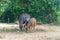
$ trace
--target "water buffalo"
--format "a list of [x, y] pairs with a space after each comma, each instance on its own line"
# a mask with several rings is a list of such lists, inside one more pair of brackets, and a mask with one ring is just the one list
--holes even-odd
[[[22, 31], [22, 28], [27, 25], [30, 19], [30, 15], [25, 13], [23, 14], [21, 14], [19, 18], [19, 26]], [[25, 26], [23, 26], [23, 25], [24, 25]]]
[[36, 23], [36, 19], [35, 18], [31, 18], [28, 23], [25, 27], [26, 32], [27, 31], [30, 30], [35, 29]]

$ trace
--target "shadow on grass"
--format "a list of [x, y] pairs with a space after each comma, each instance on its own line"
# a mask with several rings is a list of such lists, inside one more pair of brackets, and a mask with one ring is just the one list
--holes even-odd
[[31, 33], [42, 32], [47, 32], [49, 30], [40, 29], [36, 28], [36, 29], [26, 32], [27, 33]]
[[41, 29], [37, 29], [26, 32], [25, 30], [20, 30], [16, 28], [12, 29], [8, 29], [4, 28], [2, 29], [0, 29], [0, 32], [11, 32], [22, 33], [30, 33], [41, 32], [46, 32], [46, 30]]
[[12, 29], [8, 29], [4, 28], [2, 29], [0, 29], [0, 32], [12, 32], [23, 33], [24, 31], [22, 29], [22, 31], [16, 28]]

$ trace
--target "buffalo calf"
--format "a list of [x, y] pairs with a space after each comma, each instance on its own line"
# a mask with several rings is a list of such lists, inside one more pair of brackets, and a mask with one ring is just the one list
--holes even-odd
[[36, 23], [36, 19], [35, 18], [31, 18], [28, 23], [27, 26], [25, 26], [26, 31], [29, 30], [35, 29]]
[[30, 21], [31, 25], [30, 26], [31, 29], [35, 29], [36, 23], [36, 19], [35, 18], [31, 18]]

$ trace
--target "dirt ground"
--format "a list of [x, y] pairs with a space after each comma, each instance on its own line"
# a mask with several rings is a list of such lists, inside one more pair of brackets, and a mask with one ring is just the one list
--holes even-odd
[[[45, 25], [36, 25], [36, 30], [35, 28], [34, 32], [29, 33], [25, 33], [24, 31], [24, 33], [12, 32], [0, 32], [0, 40], [60, 40], [60, 27], [59, 26], [55, 26]], [[18, 25], [14, 24], [0, 24], [0, 29], [5, 28], [11, 29], [12, 28], [18, 28]]]

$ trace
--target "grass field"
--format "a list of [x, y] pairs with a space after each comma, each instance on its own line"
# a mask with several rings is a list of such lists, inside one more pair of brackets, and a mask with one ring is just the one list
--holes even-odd
[[23, 31], [20, 31], [18, 25], [16, 24], [0, 24], [0, 40], [60, 40], [60, 26], [54, 26], [43, 24], [45, 25], [36, 25], [36, 26], [35, 30], [27, 32]]

